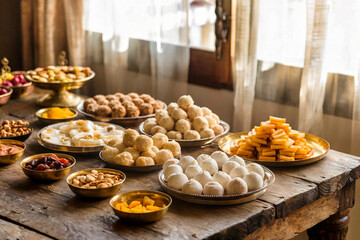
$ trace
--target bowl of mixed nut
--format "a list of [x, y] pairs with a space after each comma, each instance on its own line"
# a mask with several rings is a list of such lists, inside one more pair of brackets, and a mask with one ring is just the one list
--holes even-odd
[[9, 139], [16, 140], [24, 142], [31, 134], [33, 129], [29, 127], [29, 122], [20, 120], [16, 121], [12, 120], [5, 120], [1, 123], [0, 128], [0, 139]]
[[126, 176], [123, 172], [113, 169], [101, 168], [99, 169], [87, 169], [76, 172], [68, 176], [67, 181], [70, 188], [76, 195], [84, 197], [93, 198], [104, 198], [112, 196], [119, 191], [122, 185], [126, 178]]

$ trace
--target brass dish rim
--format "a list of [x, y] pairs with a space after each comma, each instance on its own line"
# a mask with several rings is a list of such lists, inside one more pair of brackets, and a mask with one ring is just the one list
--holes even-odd
[[108, 170], [111, 172], [117, 172], [119, 176], [123, 179], [121, 181], [109, 187], [103, 188], [100, 189], [108, 189], [114, 187], [115, 187], [124, 183], [126, 179], [126, 174], [120, 170], [108, 168], [86, 168], [88, 169], [83, 169], [72, 173], [68, 175], [68, 176], [66, 179], [67, 184], [77, 189], [92, 191], [93, 190], [100, 190], [98, 189], [87, 189], [75, 186], [71, 183], [70, 184], [70, 180], [77, 176], [81, 174], [80, 172], [87, 172], [91, 173], [92, 170], [96, 170], [99, 172], [103, 171], [103, 170], [107, 171]]
[[16, 142], [14, 143], [4, 143], [7, 144], [13, 144], [18, 146], [21, 145], [20, 147], [24, 148], [20, 151], [16, 153], [5, 155], [0, 156], [0, 157], [11, 156], [15, 155], [21, 152], [24, 152], [26, 148], [26, 144], [25, 143], [18, 140], [11, 139], [7, 138], [0, 138], [0, 144], [5, 144], [2, 142]]
[[0, 98], [4, 97], [9, 96], [13, 93], [13, 91], [12, 87], [2, 86], [0, 86], [0, 88], [3, 88], [7, 90], [9, 92], [1, 95], [0, 94]]
[[[38, 110], [35, 112], [35, 116], [38, 117], [38, 118], [43, 120], [47, 120], [51, 121], [52, 120], [56, 121], [63, 120], [70, 120], [76, 118], [78, 115], [78, 111], [75, 109], [68, 107], [64, 107], [67, 108], [74, 113], [74, 116], [67, 118], [60, 118], [55, 119], [45, 118], [41, 117], [42, 114], [48, 111], [52, 108], [55, 108], [53, 107], [48, 107], [46, 108], [42, 108]], [[63, 107], [58, 107], [61, 108]]]
[[28, 82], [19, 86], [13, 86], [9, 88], [15, 88], [15, 89], [28, 87], [32, 85], [32, 82]]
[[50, 171], [46, 171], [47, 172], [52, 173], [56, 172], [60, 172], [64, 170], [65, 169], [71, 168], [75, 165], [76, 161], [75, 157], [72, 156], [67, 154], [57, 153], [40, 153], [42, 154], [37, 154], [31, 155], [27, 157], [22, 160], [21, 159], [20, 166], [23, 168], [21, 169], [26, 169], [27, 171], [41, 173], [45, 173], [45, 171], [35, 170], [34, 169], [30, 169], [23, 167], [26, 165], [24, 164], [28, 162], [32, 159], [29, 159], [29, 158], [37, 156], [43, 156], [47, 155], [48, 156], [52, 154], [56, 155], [57, 154], [64, 155], [67, 157], [61, 157], [66, 159], [72, 161], [72, 163], [71, 165], [66, 167], [62, 169], [59, 169]]
[[[117, 194], [112, 197], [109, 202], [110, 205], [113, 209], [114, 210], [122, 212], [128, 214], [141, 215], [145, 215], [154, 213], [162, 211], [169, 208], [171, 206], [172, 202], [172, 198], [169, 194], [162, 192], [154, 190], [132, 190], [134, 191], [129, 191]], [[120, 210], [116, 209], [116, 208], [117, 207], [113, 206], [113, 202], [122, 195], [128, 194], [132, 194], [130, 193], [148, 193], [162, 195], [169, 199], [169, 204], [168, 204], [164, 207], [163, 207], [158, 210], [145, 213], [140, 213], [124, 212]]]
[[[300, 166], [310, 164], [321, 160], [324, 159], [330, 148], [330, 145], [328, 141], [320, 137], [307, 133], [305, 133], [305, 139], [311, 139], [309, 138], [317, 139], [323, 142], [324, 142], [327, 147], [326, 149], [323, 148], [324, 152], [317, 156], [306, 159], [290, 161], [265, 161], [252, 158], [249, 158], [245, 156], [239, 156], [246, 160], [267, 166], [272, 167], [285, 167]], [[219, 140], [218, 145], [219, 148], [226, 153], [230, 155], [235, 155], [225, 150], [223, 146], [224, 146], [228, 139], [232, 136], [242, 135], [246, 135], [250, 132], [248, 131], [242, 131], [244, 132], [239, 132], [233, 133], [223, 137], [223, 138]]]
[[[33, 79], [29, 77], [28, 71], [24, 74], [26, 79], [31, 82], [37, 84], [49, 84], [53, 85], [68, 84], [76, 83], [85, 82], [95, 77], [95, 73], [92, 69], [91, 71], [91, 74], [88, 76], [84, 78], [77, 80], [75, 80], [67, 82], [55, 81], [50, 81], [44, 82], [33, 80]], [[29, 70], [32, 71], [34, 70]]]

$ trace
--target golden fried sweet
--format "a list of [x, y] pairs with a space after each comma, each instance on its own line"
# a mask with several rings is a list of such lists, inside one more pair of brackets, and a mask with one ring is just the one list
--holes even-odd
[[159, 100], [155, 100], [152, 104], [152, 105], [155, 110], [164, 109], [164, 107], [165, 107], [163, 102]]
[[114, 94], [118, 99], [120, 102], [120, 98], [124, 96], [124, 95], [125, 94], [118, 92]]
[[139, 95], [136, 93], [132, 92], [128, 94], [127, 95], [133, 99], [139, 98]]
[[92, 98], [89, 98], [85, 100], [83, 104], [84, 109], [87, 109], [87, 106], [90, 104], [97, 104], [96, 100]]
[[141, 94], [139, 97], [144, 100], [144, 102], [148, 103], [154, 100], [154, 98], [153, 98], [148, 94]]
[[128, 106], [130, 107], [126, 108], [126, 116], [129, 117], [138, 117], [140, 114], [140, 110], [135, 106]]
[[131, 101], [127, 100], [124, 101], [120, 103], [127, 109], [132, 106], [135, 107], [137, 106]]
[[177, 108], [173, 110], [171, 116], [175, 121], [177, 121], [181, 119], [186, 119], [187, 117], [187, 113], [181, 108]]
[[182, 134], [180, 132], [176, 131], [169, 131], [166, 135], [169, 137], [167, 138], [178, 140], [182, 139]]
[[132, 147], [135, 145], [135, 140], [139, 135], [139, 134], [136, 130], [132, 129], [127, 129], [124, 134], [123, 139], [123, 144], [124, 142], [125, 146]]
[[120, 105], [117, 105], [113, 107], [112, 110], [111, 116], [115, 118], [121, 118], [125, 116], [126, 115], [126, 111], [125, 107]]
[[200, 137], [203, 138], [207, 138], [214, 137], [215, 135], [214, 131], [210, 128], [207, 128], [200, 131]]
[[109, 101], [115, 100], [118, 101], [118, 97], [114, 95], [107, 95], [105, 98]]
[[[141, 156], [147, 157], [151, 157], [151, 158], [155, 159], [156, 155], [156, 154], [157, 153], [152, 150], [154, 146], [150, 149], [150, 150], [142, 152], [141, 151]], [[159, 151], [158, 148], [157, 151]]]
[[224, 132], [224, 128], [220, 125], [216, 125], [212, 127], [213, 130], [215, 135], [218, 135]]
[[154, 108], [151, 104], [147, 103], [144, 103], [140, 105], [139, 108], [141, 115], [149, 115], [154, 113]]
[[192, 123], [193, 128], [198, 132], [199, 132], [204, 129], [209, 128], [209, 125], [207, 120], [205, 119], [207, 118], [201, 117], [198, 117], [194, 118], [194, 119]]
[[164, 116], [164, 117], [160, 119], [159, 124], [161, 126], [167, 130], [172, 130], [174, 128], [175, 122], [176, 121], [172, 120], [174, 119], [168, 116]]
[[166, 134], [167, 132], [167, 130], [161, 126], [153, 126], [155, 127], [151, 128], [151, 135], [153, 135], [157, 133], [161, 133]]
[[157, 126], [157, 123], [155, 122], [147, 122], [147, 123], [145, 122], [143, 126], [144, 126], [144, 132], [148, 134], [151, 134], [151, 129], [155, 126]]
[[214, 126], [218, 125], [218, 124], [215, 118], [214, 119], [211, 115], [207, 115], [203, 117], [208, 121], [209, 127], [209, 128], [213, 128]]
[[103, 149], [102, 154], [103, 159], [108, 160], [106, 161], [110, 161], [114, 159], [116, 155], [120, 153], [120, 152], [117, 148], [106, 145], [105, 145]]
[[152, 136], [153, 143], [158, 149], [162, 149], [164, 144], [167, 142], [168, 142], [168, 138], [165, 134], [161, 133], [156, 133], [156, 134]]
[[201, 107], [201, 108], [203, 112], [203, 116], [206, 116], [211, 114], [212, 112], [209, 108], [205, 107]]
[[154, 158], [143, 156], [142, 156], [138, 158], [137, 157], [135, 165], [138, 166], [148, 166], [155, 165], [155, 163], [153, 159]]
[[132, 98], [131, 97], [127, 95], [124, 95], [119, 98], [120, 102], [124, 103], [122, 102], [126, 101], [132, 101]]
[[108, 105], [109, 103], [109, 102], [106, 98], [102, 98], [100, 99], [96, 102], [100, 105]]
[[185, 119], [181, 119], [177, 121], [175, 125], [175, 129], [179, 132], [181, 133], [185, 133], [187, 131], [191, 129], [191, 125], [189, 121]]
[[211, 117], [215, 120], [217, 124], [220, 124], [220, 119], [218, 115], [214, 113], [211, 113]]
[[92, 98], [97, 101], [101, 99], [105, 99], [104, 98], [106, 99], [104, 95], [98, 94], [100, 95], [96, 95]]
[[124, 148], [124, 152], [127, 152], [131, 154], [132, 155], [132, 159], [135, 160], [140, 156], [140, 152], [136, 149], [133, 147], [129, 147], [125, 149]]
[[116, 106], [121, 106], [123, 105], [119, 102], [121, 101], [116, 100], [112, 100], [108, 102], [110, 103], [107, 105], [111, 108], [115, 107]]
[[144, 135], [140, 135], [135, 139], [135, 143], [136, 149], [138, 149], [140, 151], [146, 151], [150, 150], [153, 145], [153, 140], [149, 137]]
[[196, 105], [193, 105], [189, 107], [187, 113], [189, 118], [192, 120], [196, 117], [201, 117], [203, 116], [203, 112], [201, 108], [200, 107]]
[[189, 130], [185, 132], [184, 135], [184, 139], [192, 140], [195, 139], [199, 139], [201, 138], [199, 133], [197, 131], [193, 130]]
[[179, 143], [175, 141], [168, 141], [170, 142], [166, 142], [163, 146], [163, 149], [167, 149], [171, 151], [172, 152], [173, 156], [177, 157], [181, 155], [181, 148]]
[[155, 113], [155, 118], [158, 123], [162, 117], [169, 116], [167, 111], [165, 110], [157, 110]]
[[[143, 103], [144, 105], [144, 101], [142, 99], [138, 98], [133, 98], [132, 100], [135, 105], [139, 108]], [[146, 114], [141, 114], [144, 115], [148, 115]], [[140, 110], [141, 112], [141, 109]]]
[[98, 116], [102, 116], [105, 117], [109, 116], [112, 112], [111, 108], [109, 106], [105, 105], [100, 105], [96, 110], [95, 114]]
[[174, 109], [179, 108], [178, 104], [174, 102], [173, 102], [169, 104], [167, 108], [168, 114], [171, 115]]
[[167, 149], [160, 149], [162, 150], [158, 150], [160, 151], [156, 153], [156, 156], [155, 160], [156, 164], [162, 164], [169, 159], [174, 158], [174, 157], [171, 151]]
[[92, 114], [96, 114], [96, 112], [99, 106], [97, 103], [92, 103], [88, 105], [87, 104], [86, 111], [87, 113]]
[[134, 160], [132, 159], [132, 155], [128, 152], [123, 152], [119, 154], [114, 157], [114, 163], [121, 165], [130, 166], [134, 165]]
[[181, 96], [178, 100], [177, 103], [179, 106], [181, 108], [186, 111], [190, 108], [189, 107], [193, 105], [194, 103], [194, 101], [190, 95], [185, 95]]

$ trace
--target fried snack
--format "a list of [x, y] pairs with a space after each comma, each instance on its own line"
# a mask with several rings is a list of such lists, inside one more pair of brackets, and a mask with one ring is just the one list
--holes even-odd
[[259, 160], [268, 161], [291, 161], [307, 159], [311, 157], [314, 153], [314, 146], [307, 142], [305, 138], [305, 134], [296, 130], [292, 130], [289, 124], [287, 123], [285, 118], [281, 118], [270, 116], [269, 121], [261, 122], [260, 126], [256, 126], [249, 132], [247, 136], [243, 136], [239, 139], [232, 141], [230, 145], [230, 151], [237, 155], [253, 158], [254, 157]]

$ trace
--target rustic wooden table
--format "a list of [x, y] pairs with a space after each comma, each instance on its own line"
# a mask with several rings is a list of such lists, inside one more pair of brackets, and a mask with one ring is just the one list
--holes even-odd
[[[18, 162], [10, 165], [0, 167], [0, 239], [169, 239], [288, 239], [307, 229], [311, 239], [344, 239], [349, 221], [349, 211], [354, 204], [355, 180], [360, 177], [360, 161], [358, 157], [330, 150], [324, 160], [307, 166], [290, 168], [272, 168], [276, 176], [276, 182], [257, 200], [245, 204], [230, 206], [208, 206], [192, 204], [173, 199], [173, 204], [163, 219], [152, 224], [136, 226], [121, 222], [113, 213], [108, 199], [91, 201], [78, 198], [70, 190], [65, 180], [44, 184], [32, 181], [24, 175]], [[38, 92], [20, 100], [12, 100], [0, 108], [1, 119], [26, 119], [33, 125], [34, 131], [31, 137], [26, 141], [27, 147], [24, 157], [34, 154], [52, 151], [40, 146], [36, 140], [37, 131], [42, 127], [34, 115], [36, 109], [35, 102], [42, 92]], [[127, 173], [127, 179], [120, 192], [141, 189], [161, 190], [157, 180], [157, 172], [145, 174]], [[73, 155], [79, 160], [72, 171], [105, 166], [96, 154], [91, 155]], [[183, 149], [183, 153], [195, 156], [217, 150], [217, 144], [205, 148]]]

